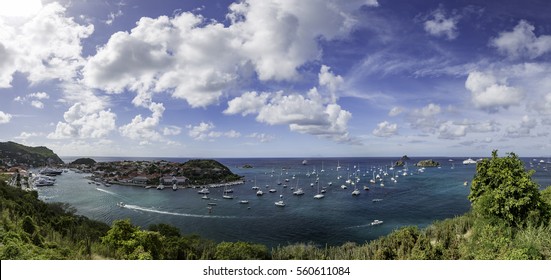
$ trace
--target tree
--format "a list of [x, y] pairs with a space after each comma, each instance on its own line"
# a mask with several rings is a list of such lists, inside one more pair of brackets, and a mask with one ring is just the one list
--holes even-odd
[[254, 244], [246, 242], [239, 241], [237, 242], [223, 242], [219, 243], [216, 247], [215, 259], [222, 260], [234, 260], [269, 259], [269, 253], [267, 247], [263, 245], [258, 244]]
[[515, 153], [510, 153], [505, 157], [499, 158], [497, 154], [497, 150], [493, 150], [491, 159], [485, 159], [478, 163], [476, 173], [471, 186], [471, 191], [468, 197], [471, 202], [475, 212], [485, 217], [492, 218], [496, 218], [504, 221], [509, 225], [515, 227], [525, 227], [529, 222], [537, 224], [546, 223], [549, 221], [550, 207], [542, 198], [540, 193], [538, 184], [534, 182], [531, 178], [534, 171], [526, 171], [522, 162]]

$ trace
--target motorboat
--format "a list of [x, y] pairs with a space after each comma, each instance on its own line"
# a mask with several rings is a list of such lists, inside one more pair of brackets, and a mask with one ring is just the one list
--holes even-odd
[[122, 209], [126, 204], [123, 202], [121, 201], [117, 203], [117, 206], [121, 207]]
[[242, 204], [249, 204], [249, 201], [247, 200], [240, 200], [239, 203]]
[[377, 220], [375, 220], [370, 223], [372, 226], [379, 225], [383, 223], [383, 221], [379, 220], [375, 219]]

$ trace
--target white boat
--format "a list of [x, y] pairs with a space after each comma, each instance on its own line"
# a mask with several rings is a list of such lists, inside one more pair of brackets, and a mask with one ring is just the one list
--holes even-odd
[[295, 195], [299, 196], [304, 194], [304, 192], [302, 188], [298, 188], [297, 190], [293, 192], [293, 195]]
[[379, 202], [383, 200], [384, 199], [373, 199], [372, 202]]
[[160, 184], [159, 184], [156, 189], [161, 190], [165, 189], [164, 188], [164, 185]]
[[280, 195], [280, 200], [276, 202], [275, 203], [276, 206], [280, 207], [284, 207], [285, 205], [285, 204], [283, 200], [283, 195]]
[[173, 184], [172, 188], [174, 192], [175, 191], [178, 189], [178, 188], [176, 184]]
[[318, 185], [318, 195], [317, 193], [314, 197], [314, 199], [320, 199], [324, 198], [324, 194], [321, 193], [319, 187], [319, 182]]
[[271, 189], [269, 189], [269, 193], [273, 193], [277, 192], [277, 190], [273, 188]]
[[201, 197], [201, 198], [205, 200], [209, 200], [210, 199], [206, 194]]
[[247, 204], [250, 202], [247, 200], [242, 200], [238, 202], [241, 204]]
[[363, 187], [363, 189], [367, 191], [371, 189], [366, 185], [366, 186]]
[[360, 191], [356, 188], [352, 191], [352, 195], [355, 196], [360, 195]]
[[225, 195], [222, 196], [223, 199], [233, 199], [233, 196], [225, 194]]
[[262, 196], [264, 194], [262, 190], [258, 190], [256, 193], [257, 196]]
[[342, 190], [343, 189], [347, 189], [347, 186], [343, 184], [344, 185], [341, 185]]
[[308, 163], [307, 160], [303, 160], [302, 163], [302, 165], [306, 165]]
[[379, 220], [375, 220], [371, 222], [371, 224], [372, 226], [379, 225], [383, 223], [383, 221]]
[[276, 202], [275, 201], [275, 205], [279, 207], [284, 207], [286, 205], [283, 200], [281, 200]]
[[471, 158], [469, 158], [463, 161], [464, 166], [465, 165], [474, 164], [478, 163], [476, 161]]
[[199, 192], [198, 190], [198, 194], [210, 194], [210, 193], [209, 189], [205, 187], [206, 188], [202, 188]]
[[118, 202], [117, 205], [118, 206], [122, 208], [125, 206], [125, 203], [121, 201], [122, 202]]

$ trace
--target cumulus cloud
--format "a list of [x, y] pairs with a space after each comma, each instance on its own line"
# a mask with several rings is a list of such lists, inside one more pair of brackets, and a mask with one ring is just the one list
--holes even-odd
[[213, 123], [209, 122], [210, 123], [202, 122], [198, 125], [194, 126], [188, 125], [188, 135], [195, 140], [201, 141], [206, 140], [213, 141], [214, 138], [226, 137], [229, 138], [237, 138], [241, 136], [239, 132], [232, 130], [225, 132], [215, 131], [214, 129], [215, 127]]
[[372, 131], [373, 135], [380, 137], [388, 137], [396, 135], [397, 133], [398, 126], [394, 122], [394, 124], [387, 122], [389, 121], [386, 121], [379, 123], [375, 129]]
[[70, 107], [68, 111], [64, 113], [64, 122], [61, 121], [57, 123], [55, 131], [46, 136], [50, 139], [86, 138], [101, 138], [107, 136], [109, 132], [115, 129], [115, 121], [116, 115], [108, 110], [97, 110], [82, 103], [77, 102]]
[[150, 103], [149, 108], [152, 113], [150, 117], [144, 117], [140, 114], [134, 117], [131, 122], [127, 124], [120, 127], [119, 130], [122, 135], [131, 139], [140, 141], [140, 144], [147, 144], [153, 141], [157, 142], [163, 140], [163, 138], [157, 130], [161, 119], [164, 112], [165, 108], [162, 103]]
[[0, 124], [2, 124], [9, 123], [12, 117], [12, 115], [8, 113], [6, 113], [2, 111], [0, 111]]
[[[98, 53], [89, 60], [83, 71], [85, 81], [87, 85], [113, 93], [119, 93], [126, 89], [137, 92], [139, 97], [134, 104], [147, 107], [149, 103], [150, 95], [156, 92], [170, 92], [173, 97], [186, 100], [192, 107], [204, 107], [218, 102], [223, 91], [239, 80], [257, 76], [261, 81], [274, 80], [294, 80], [298, 78], [298, 68], [307, 62], [318, 59], [321, 52], [318, 43], [320, 39], [329, 40], [345, 36], [357, 25], [354, 15], [362, 5], [377, 6], [377, 1], [346, 1], [348, 2], [315, 0], [303, 1], [264, 1], [246, 0], [231, 5], [227, 16], [231, 22], [229, 27], [217, 22], [206, 20], [201, 16], [190, 13], [181, 13], [171, 18], [164, 16], [155, 19], [143, 17], [139, 20], [136, 27], [129, 32], [120, 32], [113, 35], [106, 44], [98, 49]], [[335, 87], [338, 83], [338, 77], [332, 81], [324, 79], [324, 83], [329, 87]]]
[[18, 96], [13, 100], [21, 103], [30, 102], [31, 106], [32, 106], [38, 109], [42, 109], [44, 108], [44, 104], [41, 100], [49, 99], [50, 97], [47, 93], [43, 92], [37, 92], [29, 94], [25, 96]]
[[456, 139], [461, 138], [465, 136], [469, 133], [488, 133], [495, 132], [499, 131], [499, 124], [494, 121], [490, 121], [480, 122], [464, 120], [465, 121], [446, 121], [441, 123], [438, 128], [438, 137], [442, 139]]
[[542, 35], [538, 37], [534, 32], [535, 27], [525, 20], [520, 20], [518, 24], [514, 27], [512, 31], [501, 32], [497, 37], [490, 40], [490, 45], [496, 48], [502, 54], [514, 59], [519, 58], [536, 58], [551, 51], [551, 35]]
[[430, 18], [424, 22], [424, 28], [426, 32], [433, 36], [440, 37], [445, 37], [449, 40], [452, 40], [458, 37], [457, 24], [460, 18], [456, 16], [447, 18], [445, 12], [441, 7], [431, 13]]
[[333, 103], [325, 104], [321, 96], [314, 87], [306, 96], [298, 94], [284, 94], [283, 92], [259, 94], [255, 92], [249, 92], [228, 102], [228, 108], [224, 112], [227, 114], [244, 114], [253, 113], [257, 114], [256, 119], [258, 122], [265, 123], [272, 125], [288, 125], [291, 131], [319, 136], [332, 139], [338, 142], [346, 142], [351, 140], [347, 130], [347, 124], [351, 117], [351, 113], [341, 108], [340, 105]]
[[163, 129], [163, 135], [168, 136], [172, 136], [179, 135], [181, 132], [181, 128], [176, 126], [168, 126]]
[[92, 25], [85, 26], [77, 24], [72, 18], [65, 17], [66, 8], [55, 2], [46, 5], [33, 17], [22, 24], [15, 24], [11, 27], [9, 23], [0, 21], [0, 45], [0, 87], [10, 87], [13, 74], [17, 71], [27, 74], [27, 79], [32, 83], [55, 79], [64, 81], [73, 79], [85, 62], [81, 55], [82, 48], [81, 41], [91, 35], [94, 29]]
[[499, 82], [493, 74], [474, 71], [469, 74], [465, 83], [465, 87], [471, 92], [471, 100], [476, 107], [487, 110], [491, 112], [495, 112], [502, 108], [506, 108], [517, 105], [521, 102], [524, 97], [524, 95], [522, 91], [518, 89]]

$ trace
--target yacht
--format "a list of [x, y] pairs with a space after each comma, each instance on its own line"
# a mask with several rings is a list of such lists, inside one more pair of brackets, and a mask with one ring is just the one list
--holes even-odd
[[210, 199], [206, 194], [201, 197], [201, 198], [205, 200], [209, 200]]
[[463, 161], [463, 164], [466, 165], [472, 164], [476, 164], [477, 162], [471, 158], [467, 158], [469, 159]]
[[283, 195], [280, 195], [280, 200], [276, 202], [275, 203], [276, 206], [280, 207], [284, 207], [285, 205], [285, 204], [283, 200]]
[[256, 193], [257, 196], [262, 196], [264, 194], [262, 190], [258, 190]]
[[293, 195], [298, 195], [296, 196], [300, 195], [303, 195], [304, 193], [303, 189], [302, 188], [298, 188], [297, 190], [293, 192]]
[[271, 189], [269, 189], [269, 193], [273, 193], [277, 192], [277, 190], [273, 188]]
[[203, 188], [199, 191], [197, 192], [200, 194], [208, 194], [210, 193], [209, 189], [205, 187], [206, 188]]
[[352, 191], [352, 195], [355, 196], [360, 195], [360, 191], [356, 188]]

